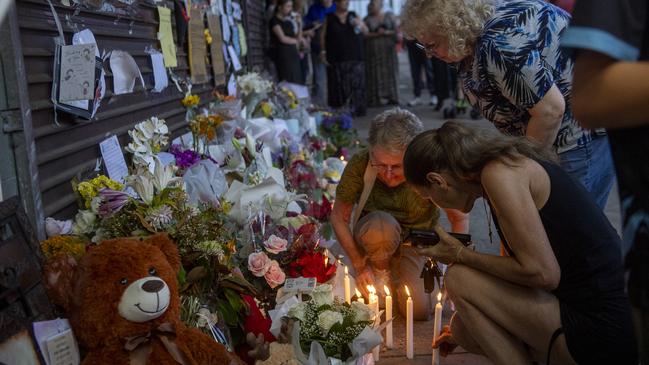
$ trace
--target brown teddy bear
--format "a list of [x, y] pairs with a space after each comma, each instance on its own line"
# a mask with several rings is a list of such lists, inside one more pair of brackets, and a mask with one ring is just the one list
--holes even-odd
[[70, 257], [59, 256], [46, 263], [44, 268], [45, 284], [51, 299], [66, 311], [76, 337], [87, 351], [83, 364], [125, 364], [133, 365], [198, 364], [202, 365], [217, 364], [242, 364], [238, 357], [226, 350], [224, 346], [196, 329], [186, 327], [180, 320], [177, 275], [181, 264], [177, 247], [166, 234], [159, 234], [146, 239], [126, 238], [105, 241], [89, 249], [78, 264]]

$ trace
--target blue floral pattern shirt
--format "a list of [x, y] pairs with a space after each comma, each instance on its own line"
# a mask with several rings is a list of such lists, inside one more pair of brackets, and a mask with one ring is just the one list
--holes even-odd
[[509, 135], [525, 135], [530, 116], [528, 111], [542, 99], [552, 86], [556, 85], [564, 96], [566, 108], [554, 146], [558, 153], [564, 152], [583, 146], [592, 139], [595, 133], [582, 128], [574, 118], [570, 107], [571, 83], [573, 64], [570, 58], [561, 50], [559, 38], [568, 25], [571, 17], [565, 11], [541, 0], [510, 0], [499, 3], [493, 16], [485, 25], [482, 33], [476, 44], [472, 62], [464, 62], [460, 67], [460, 75], [465, 93], [471, 103], [475, 107], [502, 132]]

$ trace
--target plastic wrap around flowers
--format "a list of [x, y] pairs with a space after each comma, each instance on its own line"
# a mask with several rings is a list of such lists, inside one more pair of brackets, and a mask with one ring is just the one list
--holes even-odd
[[[277, 325], [285, 316], [296, 322], [292, 329], [292, 333], [286, 334], [293, 344], [296, 357], [302, 364], [321, 364], [338, 363], [353, 364], [360, 358], [367, 354], [381, 342], [381, 336], [372, 328], [376, 314], [366, 305], [355, 301], [350, 305], [333, 296], [331, 284], [324, 284], [316, 287], [311, 294], [311, 300], [304, 302], [300, 302], [295, 299], [287, 300], [274, 313], [271, 331], [277, 332], [282, 327]], [[280, 333], [274, 333], [277, 337]]]

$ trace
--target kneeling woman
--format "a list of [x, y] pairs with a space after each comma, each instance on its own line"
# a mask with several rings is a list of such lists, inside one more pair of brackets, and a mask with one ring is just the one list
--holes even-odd
[[497, 364], [528, 364], [532, 361], [546, 361], [552, 364], [638, 364], [629, 302], [625, 294], [619, 237], [606, 218], [584, 189], [555, 164], [553, 156], [524, 139], [470, 128], [455, 122], [448, 122], [439, 129], [422, 133], [411, 142], [404, 156], [405, 178], [423, 198], [428, 198], [442, 208], [451, 208], [469, 212], [478, 198], [483, 198], [490, 205], [493, 217], [508, 255], [501, 257], [464, 249], [461, 243], [438, 229], [442, 239], [439, 245], [419, 250], [421, 254], [452, 265], [447, 271], [445, 282], [447, 290], [457, 309], [448, 332], [437, 338], [436, 345], [445, 342], [458, 344], [472, 352], [484, 354]]

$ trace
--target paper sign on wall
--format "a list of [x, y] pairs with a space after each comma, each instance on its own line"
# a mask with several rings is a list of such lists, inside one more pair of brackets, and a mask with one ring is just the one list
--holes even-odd
[[225, 83], [226, 69], [225, 63], [222, 52], [222, 39], [219, 15], [208, 13], [207, 17], [209, 30], [212, 37], [212, 42], [210, 45], [210, 53], [215, 85], [219, 85]]
[[100, 145], [101, 154], [103, 159], [110, 179], [123, 183], [126, 176], [128, 176], [128, 169], [117, 136], [113, 135], [113, 136], [101, 142]]
[[190, 19], [188, 28], [189, 34], [189, 57], [191, 77], [194, 84], [203, 83], [208, 81], [208, 74], [205, 60], [207, 51], [204, 33], [204, 25], [202, 9], [193, 7], [190, 11]]
[[235, 19], [240, 20], [242, 19], [242, 10], [240, 4], [234, 2], [231, 4], [232, 8], [232, 15]]
[[237, 26], [238, 26], [239, 41], [240, 43], [241, 57], [245, 57], [247, 54], [248, 50], [246, 36], [245, 30], [242, 24], [238, 22]]
[[233, 46], [228, 46], [228, 53], [233, 65], [235, 71], [238, 71], [242, 69], [238, 56]]
[[168, 85], [168, 78], [166, 70], [164, 63], [163, 54], [155, 52], [150, 55], [151, 59], [154, 76], [154, 85], [153, 92], [160, 92], [165, 89]]
[[164, 61], [165, 67], [177, 67], [176, 47], [174, 42], [171, 24], [171, 10], [164, 7], [158, 7], [159, 19], [159, 28], [158, 37], [164, 57]]
[[110, 65], [113, 76], [114, 90], [114, 94], [116, 95], [132, 93], [137, 80], [139, 79], [143, 89], [145, 86], [139, 67], [132, 56], [127, 52], [119, 50], [112, 50], [110, 57]]
[[81, 44], [61, 47], [61, 73], [59, 87], [59, 101], [86, 100], [90, 100], [94, 99], [95, 82], [95, 62], [96, 44]]

